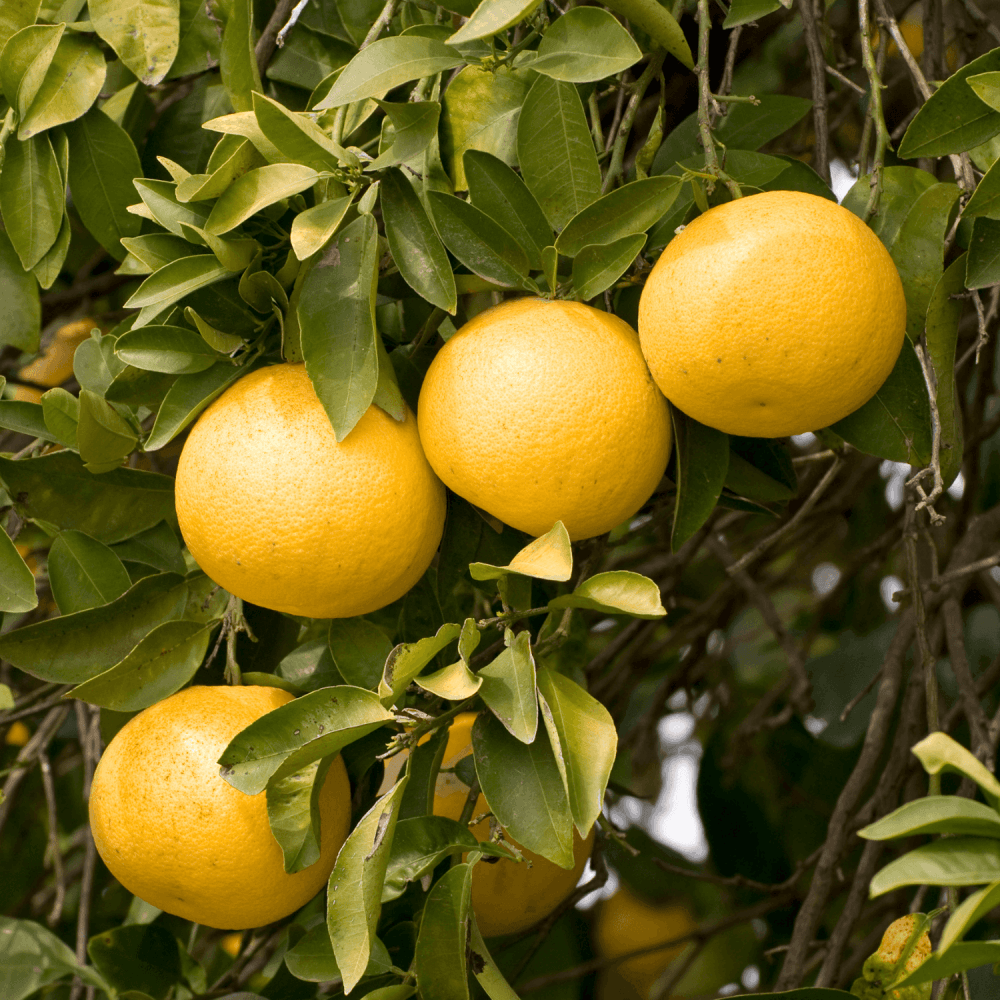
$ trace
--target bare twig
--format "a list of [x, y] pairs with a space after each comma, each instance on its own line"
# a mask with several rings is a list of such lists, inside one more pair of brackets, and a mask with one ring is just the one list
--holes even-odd
[[796, 0], [802, 21], [804, 38], [809, 56], [813, 104], [813, 117], [815, 137], [814, 164], [817, 173], [829, 184], [830, 180], [826, 79], [827, 65], [818, 22], [822, 20], [825, 8], [813, 0]]
[[275, 8], [255, 46], [255, 55], [259, 74], [263, 78], [265, 71], [279, 43], [278, 36], [281, 31], [289, 27], [286, 23], [289, 19], [296, 4], [296, 0], [278, 0]]
[[863, 62], [869, 82], [870, 97], [868, 113], [865, 124], [865, 133], [861, 144], [862, 158], [866, 153], [867, 137], [871, 128], [875, 130], [875, 146], [869, 167], [862, 163], [861, 170], [870, 174], [870, 193], [864, 216], [866, 222], [879, 212], [881, 199], [885, 153], [889, 145], [888, 130], [884, 118], [880, 64], [885, 47], [881, 45], [878, 63], [872, 51], [869, 6], [869, 0], [858, 0], [858, 12]]
[[732, 575], [746, 568], [767, 551], [778, 541], [787, 535], [802, 522], [826, 491], [836, 474], [843, 464], [843, 460], [838, 456], [830, 466], [812, 492], [795, 513], [786, 523], [764, 539], [727, 568], [727, 572]]
[[975, 689], [975, 684], [969, 665], [966, 651], [961, 608], [956, 598], [951, 597], [941, 606], [947, 640], [950, 667], [958, 685], [963, 710], [969, 725], [973, 754], [988, 767], [993, 763], [989, 735], [989, 722]]
[[57, 804], [51, 766], [46, 754], [43, 752], [38, 755], [46, 802], [48, 821], [48, 849], [51, 856], [56, 888], [54, 903], [47, 920], [50, 927], [56, 926], [60, 919], [65, 899], [66, 885], [63, 860], [59, 842]]

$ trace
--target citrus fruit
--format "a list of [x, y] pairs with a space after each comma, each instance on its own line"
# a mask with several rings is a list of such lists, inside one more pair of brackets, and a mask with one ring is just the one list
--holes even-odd
[[93, 320], [86, 318], [69, 323], [58, 328], [40, 356], [36, 358], [20, 370], [19, 377], [34, 384], [46, 387], [59, 386], [74, 374], [73, 363], [74, 354], [77, 346], [90, 337], [91, 332], [96, 325]]
[[906, 308], [902, 284], [891, 257], [874, 233], [849, 211], [824, 198], [799, 192], [774, 190], [721, 204], [698, 217], [670, 242], [647, 278], [639, 305], [639, 333], [643, 351], [656, 382], [673, 405], [700, 422], [733, 435], [773, 437], [816, 431], [846, 416], [873, 397], [894, 366], [905, 336]]
[[30, 730], [26, 724], [19, 719], [10, 724], [7, 730], [4, 741], [7, 745], [17, 747], [23, 747], [28, 743], [32, 735]]
[[179, 460], [175, 491], [177, 514], [183, 537], [194, 559], [211, 579], [234, 595], [275, 611], [316, 618], [350, 617], [371, 612], [398, 599], [419, 580], [432, 560], [443, 532], [446, 493], [425, 459], [411, 411], [399, 423], [373, 404], [354, 429], [339, 443], [302, 364], [282, 364], [261, 369], [240, 379], [206, 410], [188, 436]]
[[[690, 912], [685, 906], [677, 904], [654, 905], [639, 898], [623, 886], [609, 898], [600, 903], [596, 913], [594, 928], [595, 947], [598, 953], [607, 958], [613, 958], [678, 938], [695, 930], [696, 924]], [[669, 963], [683, 952], [688, 942], [682, 942], [620, 961], [614, 967], [619, 976], [627, 982], [643, 997], [647, 997], [652, 987]]]
[[665, 470], [671, 443], [669, 412], [644, 363], [635, 331], [619, 318], [580, 303], [524, 298], [503, 303], [476, 316], [449, 339], [431, 364], [422, 386], [418, 408], [419, 431], [429, 461], [446, 485], [468, 501], [514, 527], [537, 536], [549, 531], [556, 520], [562, 520], [572, 540], [603, 534], [636, 513], [653, 492]]
[[278, 688], [259, 686], [193, 686], [168, 697], [134, 716], [109, 743], [95, 771], [89, 803], [91, 827], [98, 852], [114, 876], [132, 893], [166, 912], [215, 928], [236, 930], [266, 925], [295, 911], [312, 898], [327, 880], [349, 828], [351, 791], [345, 767], [338, 756], [331, 765], [319, 797], [321, 844], [319, 861], [292, 875], [284, 871], [282, 850], [269, 829], [265, 792], [248, 797], [220, 777], [217, 761], [232, 737], [261, 716], [293, 699]]
[[[517, 846], [526, 861], [500, 859], [495, 862], [482, 861], [474, 868], [472, 882], [472, 903], [479, 929], [484, 938], [522, 932], [549, 915], [576, 887], [590, 854], [594, 837], [593, 831], [584, 839], [574, 830], [574, 865], [572, 869], [564, 869], [545, 858], [523, 848], [507, 834], [506, 839]], [[443, 773], [472, 753], [471, 730], [478, 713], [468, 712], [457, 716], [451, 724], [435, 790], [434, 814], [460, 820], [469, 789], [454, 773]], [[389, 790], [398, 778], [406, 759], [406, 750], [387, 761], [379, 795]], [[479, 841], [488, 840], [490, 835], [489, 817], [469, 828]], [[473, 809], [472, 818], [490, 811], [484, 796], [480, 794]], [[428, 735], [418, 742], [426, 742]]]

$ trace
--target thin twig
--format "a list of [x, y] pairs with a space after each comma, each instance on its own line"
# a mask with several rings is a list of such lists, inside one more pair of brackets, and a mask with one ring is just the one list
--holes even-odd
[[843, 459], [837, 456], [809, 496], [790, 519], [773, 533], [764, 539], [727, 568], [727, 572], [732, 575], [746, 568], [767, 551], [778, 541], [798, 526], [810, 512], [826, 491], [843, 464]]
[[809, 57], [812, 89], [814, 130], [815, 134], [814, 167], [826, 183], [830, 184], [829, 143], [827, 108], [826, 73], [828, 68], [821, 39], [819, 23], [823, 19], [824, 7], [813, 0], [796, 0], [802, 22], [804, 37]]
[[[862, 158], [866, 153], [868, 133], [873, 126], [875, 133], [875, 146], [870, 165], [861, 164], [862, 172], [870, 173], [870, 192], [864, 216], [866, 222], [879, 212], [881, 200], [885, 154], [890, 142], [883, 109], [881, 71], [872, 49], [869, 7], [869, 0], [858, 0], [858, 12], [863, 63], [869, 80], [870, 99], [861, 146]], [[882, 45], [879, 52], [880, 62], [886, 46]]]
[[58, 830], [58, 820], [56, 796], [51, 766], [46, 754], [42, 752], [38, 755], [46, 802], [48, 822], [48, 848], [51, 855], [56, 887], [55, 899], [47, 920], [49, 927], [55, 927], [60, 920], [66, 893], [66, 885], [62, 853], [60, 849]]
[[383, 30], [388, 26], [395, 14], [399, 0], [387, 0], [383, 8], [378, 17], [368, 32], [358, 51], [367, 47], [379, 38]]
[[259, 75], [263, 78], [267, 67], [279, 43], [278, 38], [279, 33], [288, 20], [296, 4], [296, 0], [279, 0], [255, 47], [255, 56], [257, 63]]
[[638, 109], [647, 89], [654, 77], [658, 75], [666, 55], [665, 50], [659, 49], [653, 53], [641, 75], [632, 88], [632, 92], [617, 131], [612, 149], [611, 160], [601, 189], [607, 191], [622, 173], [626, 148]]
[[853, 90], [863, 97], [867, 92], [865, 89], [856, 83], [840, 71], [826, 63], [825, 68], [827, 73]]

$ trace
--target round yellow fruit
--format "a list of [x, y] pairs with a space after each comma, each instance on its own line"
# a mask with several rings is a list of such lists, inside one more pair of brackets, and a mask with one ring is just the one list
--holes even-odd
[[263, 368], [240, 379], [204, 412], [188, 437], [180, 457], [175, 488], [177, 515], [183, 537], [194, 559], [212, 580], [238, 597], [272, 610], [316, 618], [354, 617], [376, 610], [403, 596], [425, 573], [442, 539], [446, 492], [425, 459], [412, 412], [400, 423], [372, 404], [355, 428], [339, 443], [303, 365], [284, 364]]
[[[683, 905], [654, 905], [643, 901], [623, 886], [612, 896], [599, 904], [594, 925], [595, 946], [598, 954], [607, 958], [613, 958], [682, 937], [696, 929], [696, 924], [689, 910]], [[619, 976], [635, 988], [640, 996], [647, 997], [652, 987], [669, 963], [679, 956], [688, 942], [680, 942], [648, 953], [623, 960], [614, 966]]]
[[580, 303], [523, 298], [503, 303], [476, 316], [449, 339], [429, 367], [419, 397], [418, 418], [421, 440], [430, 463], [446, 485], [468, 501], [514, 527], [538, 537], [561, 519], [573, 540], [600, 535], [633, 516], [648, 499], [661, 479], [671, 450], [669, 407], [649, 376], [634, 330], [619, 318]]
[[164, 911], [213, 928], [235, 930], [263, 926], [296, 911], [312, 898], [326, 882], [349, 828], [351, 791], [345, 767], [338, 756], [331, 765], [319, 798], [321, 849], [319, 861], [292, 875], [284, 871], [282, 852], [269, 827], [265, 792], [250, 797], [230, 786], [220, 775], [217, 760], [233, 736], [263, 715], [293, 699], [281, 689], [259, 686], [194, 686], [170, 696], [133, 717], [109, 743], [95, 771], [89, 803], [91, 829], [98, 852], [111, 872], [129, 891]]
[[19, 375], [22, 379], [44, 387], [52, 387], [59, 386], [73, 375], [73, 360], [76, 348], [89, 337], [96, 324], [92, 319], [87, 318], [72, 322], [58, 328], [42, 354], [20, 370]]
[[17, 720], [10, 724], [7, 730], [4, 741], [7, 745], [17, 747], [24, 747], [29, 741], [32, 734], [27, 725], [22, 720]]
[[[517, 933], [526, 930], [547, 916], [572, 893], [578, 882], [591, 852], [594, 836], [592, 830], [585, 840], [574, 830], [574, 867], [564, 869], [545, 858], [518, 846], [526, 861], [500, 859], [493, 863], [482, 861], [474, 869], [472, 879], [472, 905], [483, 938]], [[469, 789], [455, 775], [441, 773], [438, 778], [434, 800], [434, 814], [459, 820], [465, 804]], [[450, 728], [442, 768], [453, 768], [458, 761], [472, 752], [470, 733], [477, 714], [469, 712], [457, 716]], [[490, 835], [488, 818], [470, 828], [479, 841], [488, 840]], [[473, 818], [490, 810], [484, 796], [480, 795], [473, 810]]]
[[645, 283], [638, 310], [641, 347], [657, 384], [672, 403], [699, 422], [734, 435], [776, 438], [825, 428], [869, 401], [889, 375], [899, 355], [906, 328], [906, 307], [901, 280], [889, 254], [874, 233], [852, 213], [826, 198], [798, 192], [774, 191], [746, 197], [715, 207], [697, 218], [669, 243]]

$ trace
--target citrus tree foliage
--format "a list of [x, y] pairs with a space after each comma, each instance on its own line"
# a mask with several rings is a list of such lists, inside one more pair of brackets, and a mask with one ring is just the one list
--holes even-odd
[[[740, 981], [808, 1000], [855, 995], [924, 997], [931, 979], [984, 990], [1000, 951], [990, 913], [1000, 901], [996, 688], [999, 677], [1000, 418], [994, 380], [1000, 221], [1000, 32], [977, 4], [766, 0], [613, 1], [597, 7], [526, 0], [302, 0], [15, 0], [0, 5], [0, 448], [0, 731], [6, 732], [0, 850], [0, 993], [8, 1000], [39, 996], [303, 998], [347, 994], [382, 1000], [636, 995], [637, 980], [595, 948], [576, 901], [613, 877], [649, 903], [681, 906], [690, 923], [637, 952], [676, 943], [649, 996], [701, 996]], [[302, 360], [340, 441], [373, 403], [399, 419], [440, 344], [486, 306], [522, 294], [582, 300], [634, 323], [644, 276], [680, 227], [714, 204], [759, 191], [797, 190], [832, 199], [831, 161], [859, 174], [843, 201], [886, 245], [904, 282], [908, 341], [876, 398], [834, 426], [791, 441], [727, 436], [673, 410], [675, 447], [666, 478], [639, 516], [601, 538], [571, 545], [562, 523], [533, 540], [450, 496], [444, 540], [433, 568], [400, 602], [361, 618], [321, 622], [241, 605], [201, 574], [178, 540], [171, 479], [185, 431], [213, 399], [255, 367]], [[317, 857], [311, 787], [340, 752], [353, 782], [352, 830], [324, 893], [293, 917], [240, 938], [185, 923], [130, 896], [96, 860], [84, 804], [100, 749], [132, 715], [190, 683], [221, 683], [227, 679], [281, 687], [297, 697], [233, 739], [220, 761], [226, 781], [247, 795], [266, 792], [272, 831], [292, 872]], [[454, 769], [518, 844], [566, 867], [575, 837], [597, 829], [589, 881], [532, 932], [486, 946], [470, 906], [472, 871], [511, 848], [502, 836], [478, 845], [463, 824], [430, 815], [447, 722], [465, 709], [484, 712], [473, 731], [474, 766]], [[656, 842], [640, 820], [661, 791], [661, 736], [693, 719], [707, 860], [694, 864]], [[936, 950], [915, 973], [898, 962], [879, 980], [864, 963], [893, 917], [924, 908]], [[407, 750], [399, 780], [379, 795], [384, 772]]]

